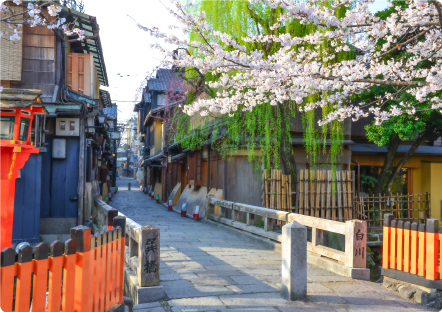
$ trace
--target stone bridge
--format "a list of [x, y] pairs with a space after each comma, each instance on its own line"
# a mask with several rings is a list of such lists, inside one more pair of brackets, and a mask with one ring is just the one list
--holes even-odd
[[[234, 231], [207, 223], [180, 217], [177, 213], [167, 211], [166, 207], [156, 203], [138, 190], [134, 179], [121, 178], [116, 181], [120, 189], [110, 205], [141, 225], [152, 225], [161, 229], [161, 251], [160, 280], [167, 296], [158, 302], [136, 305], [134, 311], [257, 311], [261, 312], [274, 311], [386, 311], [390, 312], [401, 311], [427, 311], [427, 309], [399, 296], [376, 283], [339, 276], [309, 264], [308, 269], [307, 299], [303, 301], [289, 301], [281, 297], [281, 254], [267, 247], [258, 240], [237, 235]], [[132, 191], [127, 190], [127, 182], [132, 182]]]

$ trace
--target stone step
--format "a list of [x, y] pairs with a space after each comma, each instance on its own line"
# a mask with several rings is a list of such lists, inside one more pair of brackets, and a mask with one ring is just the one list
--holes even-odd
[[157, 300], [156, 302], [147, 303], [135, 305], [134, 304], [133, 311], [142, 311], [146, 309], [153, 308], [161, 307], [161, 305]]
[[49, 245], [55, 241], [56, 240], [57, 240], [63, 243], [70, 239], [70, 234], [43, 234], [41, 235], [40, 236], [40, 241], [45, 243]]

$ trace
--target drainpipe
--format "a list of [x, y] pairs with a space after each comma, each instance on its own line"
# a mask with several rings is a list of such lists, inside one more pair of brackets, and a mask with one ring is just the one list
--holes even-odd
[[[83, 163], [84, 169], [84, 174], [83, 193], [83, 212], [82, 210], [83, 218], [83, 224], [87, 226], [90, 226], [90, 224], [89, 220], [86, 220], [86, 209], [87, 211], [86, 202], [86, 186], [87, 182], [86, 178], [87, 174], [87, 163], [88, 159], [87, 154], [87, 142], [86, 133], [84, 136], [84, 159]], [[86, 123], [87, 125], [87, 119], [82, 119], [85, 121], [82, 123]]]
[[67, 53], [68, 43], [65, 41], [63, 41], [62, 44], [62, 49], [63, 67], [63, 87], [66, 88], [67, 88]]

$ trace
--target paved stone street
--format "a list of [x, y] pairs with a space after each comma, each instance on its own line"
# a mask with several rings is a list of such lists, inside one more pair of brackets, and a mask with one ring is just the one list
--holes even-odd
[[[127, 216], [142, 225], [152, 225], [161, 228], [161, 257], [160, 278], [167, 295], [163, 301], [135, 306], [135, 311], [219, 311], [223, 310], [232, 311], [361, 311], [431, 311], [423, 307], [406, 300], [375, 283], [355, 280], [339, 276], [311, 265], [308, 268], [308, 299], [303, 302], [299, 301], [293, 302], [283, 299], [280, 294], [281, 264], [281, 255], [277, 252], [266, 249], [259, 244], [237, 236], [223, 228], [185, 218], [174, 212], [169, 212], [162, 204], [157, 204], [138, 189], [138, 185], [134, 179], [120, 178], [116, 181], [120, 189], [111, 204]], [[132, 182], [132, 191], [127, 191], [127, 183]]]

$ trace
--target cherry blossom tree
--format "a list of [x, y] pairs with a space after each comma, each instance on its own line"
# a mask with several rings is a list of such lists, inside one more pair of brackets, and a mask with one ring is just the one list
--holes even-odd
[[[246, 111], [269, 101], [273, 106], [288, 100], [297, 101], [300, 111], [310, 111], [320, 107], [331, 106], [330, 110], [318, 124], [327, 124], [334, 120], [343, 120], [350, 117], [354, 120], [373, 114], [378, 125], [394, 116], [414, 115], [419, 111], [435, 111], [440, 113], [442, 105], [438, 92], [442, 90], [442, 41], [441, 37], [442, 13], [441, 3], [436, 0], [406, 0], [402, 6], [392, 3], [397, 12], [382, 20], [368, 9], [371, 0], [338, 0], [328, 5], [324, 2], [313, 1], [299, 2], [284, 0], [263, 0], [272, 8], [281, 8], [284, 12], [270, 29], [275, 30], [273, 35], [257, 35], [246, 37], [245, 41], [262, 45], [277, 43], [281, 48], [272, 54], [266, 54], [261, 51], [249, 49], [225, 33], [214, 31], [206, 21], [204, 12], [193, 13], [191, 9], [192, 3], [184, 4], [180, 1], [172, 0], [173, 8], [169, 11], [181, 22], [181, 26], [170, 26], [183, 31], [183, 37], [161, 31], [157, 28], [143, 28], [154, 37], [164, 41], [152, 45], [169, 56], [168, 65], [196, 68], [203, 73], [219, 74], [221, 78], [208, 84], [218, 91], [215, 98], [201, 98], [185, 108], [185, 112], [191, 115], [197, 113], [204, 115], [215, 113], [231, 114], [239, 110]], [[354, 104], [351, 97], [379, 85], [393, 87], [371, 101]], [[297, 36], [277, 31], [296, 18], [303, 24], [317, 30], [302, 36]], [[357, 55], [355, 59], [335, 61], [335, 55], [341, 51], [354, 51]], [[388, 104], [403, 92], [409, 94], [413, 100], [402, 101], [395, 105]], [[197, 33], [201, 40], [190, 42], [185, 34]], [[170, 44], [178, 46], [180, 52], [176, 58], [171, 49], [164, 48]], [[398, 51], [406, 52], [407, 56], [398, 57]], [[336, 13], [345, 9], [345, 14], [342, 18]], [[315, 96], [315, 101], [307, 101], [308, 96]], [[259, 1], [249, 0], [252, 4]]]
[[[0, 6], [0, 14], [1, 12], [0, 22], [7, 24], [10, 31], [0, 31], [0, 38], [4, 40], [8, 40], [12, 41], [21, 39], [22, 27], [23, 24], [28, 24], [32, 27], [42, 26], [51, 29], [61, 29], [66, 36], [78, 36], [78, 40], [82, 40], [85, 38], [83, 30], [75, 27], [74, 23], [67, 23], [65, 18], [60, 18], [59, 15], [62, 9], [58, 1], [38, 1], [28, 2], [26, 6], [24, 5], [22, 0], [15, 0], [11, 1], [3, 0]], [[46, 9], [50, 17], [47, 17], [41, 12]], [[19, 10], [19, 6], [24, 8]]]

